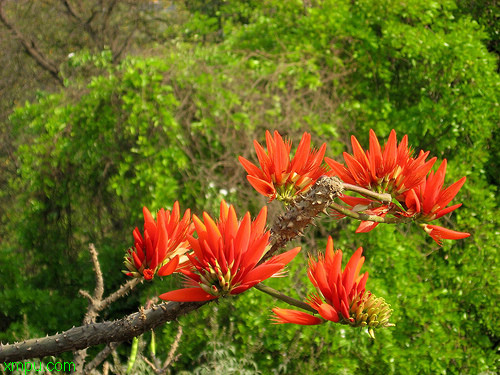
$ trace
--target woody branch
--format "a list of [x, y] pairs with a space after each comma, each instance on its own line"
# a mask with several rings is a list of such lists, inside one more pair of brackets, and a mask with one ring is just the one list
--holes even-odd
[[[184, 315], [203, 306], [206, 302], [169, 302], [154, 306], [149, 309], [136, 312], [116, 321], [90, 322], [79, 327], [74, 327], [64, 332], [42, 338], [32, 339], [17, 343], [4, 345], [0, 344], [0, 361], [18, 361], [33, 358], [59, 354], [68, 350], [76, 351], [104, 343], [121, 342], [129, 340], [166, 322], [175, 320]], [[273, 227], [270, 241], [273, 245], [265, 257], [271, 256], [292, 239], [302, 234], [306, 226], [310, 224], [315, 216], [326, 210], [342, 190], [342, 184], [339, 179], [324, 176], [319, 179], [309, 192], [297, 199], [292, 207], [279, 218]], [[94, 299], [99, 300], [99, 293], [96, 289]], [[106, 300], [111, 301], [115, 299], [110, 296]], [[101, 283], [97, 274], [97, 284]], [[97, 304], [101, 310], [103, 305]]]

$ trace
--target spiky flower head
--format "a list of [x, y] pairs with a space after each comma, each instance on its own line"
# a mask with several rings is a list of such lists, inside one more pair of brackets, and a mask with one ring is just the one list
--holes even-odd
[[254, 144], [259, 163], [259, 167], [243, 157], [239, 156], [239, 161], [248, 173], [247, 178], [251, 185], [261, 194], [268, 197], [270, 201], [277, 199], [286, 203], [293, 201], [298, 194], [306, 192], [316, 181], [320, 177], [326, 173], [326, 167], [322, 165], [326, 147], [325, 143], [317, 150], [311, 149], [311, 135], [305, 131], [293, 158], [290, 160], [291, 142], [283, 139], [277, 130], [272, 134], [266, 130], [266, 139], [267, 151], [254, 139]]
[[155, 220], [149, 210], [143, 206], [144, 222], [144, 234], [143, 236], [137, 227], [133, 232], [134, 240], [134, 247], [128, 250], [124, 260], [124, 264], [128, 271], [123, 271], [126, 275], [134, 277], [144, 277], [145, 280], [151, 280], [157, 274], [160, 276], [166, 276], [187, 266], [189, 262], [186, 254], [190, 249], [190, 245], [187, 239], [187, 235], [192, 234], [194, 230], [194, 226], [191, 221], [191, 215], [189, 209], [185, 211], [184, 215], [181, 220], [179, 204], [176, 200], [171, 211], [161, 208], [157, 214], [157, 220]]
[[260, 261], [269, 248], [269, 242], [270, 232], [265, 229], [267, 216], [267, 207], [263, 207], [256, 219], [252, 221], [248, 211], [240, 222], [233, 207], [222, 201], [220, 207], [219, 221], [214, 221], [207, 212], [203, 214], [203, 221], [194, 215], [193, 219], [198, 238], [187, 236], [195, 254], [189, 256], [192, 267], [180, 271], [186, 276], [186, 288], [172, 291], [160, 295], [160, 299], [179, 302], [198, 301], [206, 301], [229, 295], [235, 295], [243, 292], [264, 280], [280, 272], [300, 251], [298, 247], [276, 256], [262, 263]]

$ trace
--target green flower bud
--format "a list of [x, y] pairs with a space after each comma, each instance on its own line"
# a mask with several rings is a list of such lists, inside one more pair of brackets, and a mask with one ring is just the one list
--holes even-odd
[[389, 323], [389, 319], [393, 311], [383, 298], [375, 296], [369, 292], [365, 292], [367, 293], [359, 294], [353, 298], [350, 308], [351, 317], [354, 321], [347, 321], [347, 324], [356, 327], [369, 327], [369, 333], [370, 337], [375, 338], [374, 333], [374, 329], [393, 326], [395, 324]]

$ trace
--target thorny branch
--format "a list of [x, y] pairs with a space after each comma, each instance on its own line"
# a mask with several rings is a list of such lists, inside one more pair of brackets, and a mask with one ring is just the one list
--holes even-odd
[[[135, 286], [139, 283], [139, 279], [133, 279], [124, 284], [116, 291], [104, 300], [102, 299], [104, 292], [104, 283], [102, 271], [98, 259], [98, 254], [94, 244], [89, 244], [89, 251], [93, 265], [95, 276], [96, 285], [95, 286], [93, 296], [91, 296], [87, 291], [80, 290], [80, 294], [89, 300], [88, 308], [83, 320], [83, 324], [89, 324], [95, 321], [101, 311], [119, 298], [124, 296]], [[87, 353], [86, 348], [76, 352], [74, 356], [74, 361], [76, 370], [79, 374], [83, 371], [83, 367]]]
[[[93, 296], [86, 292], [81, 293], [88, 298], [90, 305], [84, 320], [84, 325], [72, 328], [64, 332], [42, 338], [32, 339], [17, 343], [4, 345], [0, 344], [0, 361], [18, 361], [31, 358], [52, 355], [56, 355], [69, 350], [78, 351], [98, 344], [123, 342], [140, 335], [168, 321], [176, 320], [181, 316], [199, 308], [209, 302], [170, 302], [152, 306], [150, 309], [144, 309], [115, 321], [108, 321], [97, 323], [93, 321], [102, 309], [132, 288], [138, 281], [130, 282], [102, 301], [102, 274], [99, 268], [96, 249], [91, 246], [90, 250], [96, 273], [96, 288]], [[265, 257], [269, 257], [290, 240], [303, 233], [305, 227], [311, 223], [314, 217], [327, 209], [342, 190], [342, 184], [339, 179], [322, 176], [306, 194], [298, 198], [285, 213], [278, 218], [276, 223], [272, 228], [270, 241], [273, 245]]]

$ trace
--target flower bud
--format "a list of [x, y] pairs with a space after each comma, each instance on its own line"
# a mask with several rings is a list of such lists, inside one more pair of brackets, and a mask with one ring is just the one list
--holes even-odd
[[374, 329], [379, 328], [394, 326], [394, 324], [388, 322], [393, 311], [382, 297], [377, 297], [369, 292], [364, 293], [360, 293], [354, 297], [350, 307], [350, 316], [353, 319], [345, 322], [355, 327], [364, 327], [368, 326], [370, 336], [374, 339]]

